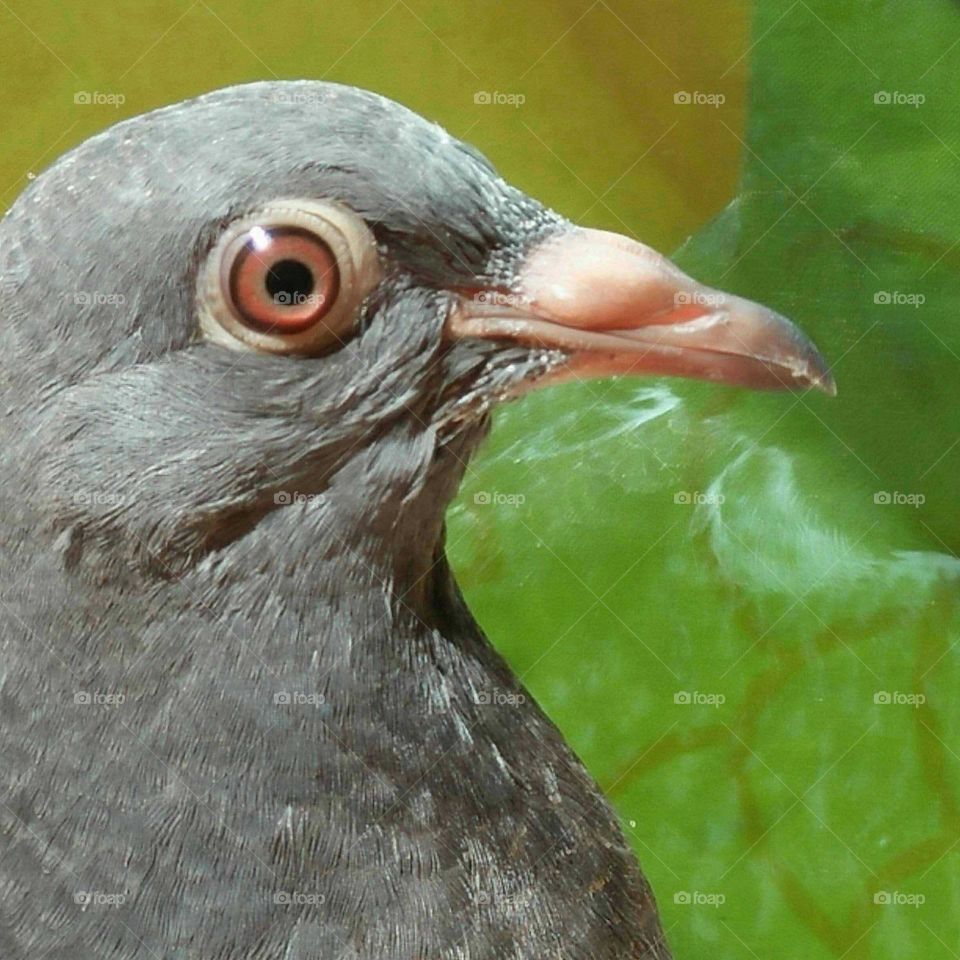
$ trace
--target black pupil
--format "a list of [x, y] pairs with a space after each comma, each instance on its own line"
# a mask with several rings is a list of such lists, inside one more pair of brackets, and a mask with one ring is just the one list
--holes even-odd
[[284, 259], [276, 262], [268, 271], [265, 278], [266, 291], [274, 301], [284, 305], [298, 305], [314, 291], [314, 276], [308, 266], [299, 260]]

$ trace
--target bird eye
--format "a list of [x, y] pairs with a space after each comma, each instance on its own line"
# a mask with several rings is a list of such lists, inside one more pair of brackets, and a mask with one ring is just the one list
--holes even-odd
[[323, 240], [308, 231], [298, 228], [253, 226], [243, 237], [239, 248], [223, 261], [222, 282], [223, 290], [238, 317], [254, 329], [282, 334], [302, 332], [319, 322], [335, 303], [339, 290], [339, 269], [333, 253]]
[[375, 239], [362, 219], [335, 203], [287, 200], [273, 204], [230, 225], [212, 250], [200, 274], [198, 292], [201, 330], [208, 338], [235, 348], [250, 348], [283, 353], [317, 353], [343, 342], [352, 330], [359, 304], [380, 278]]

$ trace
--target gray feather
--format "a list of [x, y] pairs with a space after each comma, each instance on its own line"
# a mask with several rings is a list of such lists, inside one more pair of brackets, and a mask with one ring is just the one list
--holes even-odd
[[[350, 88], [306, 82], [258, 84], [226, 90], [119, 124], [69, 153], [30, 186], [0, 225], [0, 349], [4, 484], [0, 485], [0, 786], [0, 955], [5, 959], [320, 960], [459, 960], [664, 958], [668, 955], [648, 887], [606, 801], [558, 733], [482, 635], [463, 603], [443, 555], [443, 515], [500, 396], [559, 361], [546, 352], [489, 344], [443, 345], [441, 331], [454, 287], [508, 282], [524, 249], [565, 222], [502, 181], [482, 157], [395, 103]], [[358, 211], [373, 228], [388, 270], [350, 343], [328, 356], [298, 359], [234, 353], [198, 339], [193, 287], [199, 264], [224, 222], [276, 197], [333, 197]]]

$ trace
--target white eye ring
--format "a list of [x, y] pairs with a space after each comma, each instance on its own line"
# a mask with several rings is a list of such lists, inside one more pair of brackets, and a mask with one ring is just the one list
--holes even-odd
[[[359, 305], [381, 279], [381, 268], [375, 238], [364, 220], [337, 202], [281, 198], [230, 224], [210, 251], [197, 277], [197, 302], [201, 336], [231, 349], [307, 355], [317, 354], [345, 341], [353, 329]], [[272, 289], [281, 264], [305, 282], [304, 293]]]

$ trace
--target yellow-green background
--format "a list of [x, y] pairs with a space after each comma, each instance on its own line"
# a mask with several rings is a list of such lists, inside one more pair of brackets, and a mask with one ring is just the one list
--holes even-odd
[[[262, 78], [326, 78], [370, 87], [404, 102], [478, 145], [508, 178], [573, 219], [631, 233], [669, 252], [704, 280], [768, 302], [808, 328], [835, 364], [840, 397], [749, 395], [721, 387], [635, 381], [584, 384], [545, 391], [504, 410], [450, 517], [451, 553], [478, 618], [611, 795], [656, 890], [676, 957], [947, 958], [960, 956], [960, 712], [953, 701], [957, 686], [960, 405], [957, 268], [960, 264], [960, 5], [950, 0], [660, 0], [454, 4], [417, 0], [341, 3], [182, 2], [61, 4], [0, 0], [1, 125], [0, 202], [5, 205], [58, 154], [111, 122], [218, 86]], [[121, 107], [76, 105], [77, 91], [123, 95]], [[524, 95], [520, 107], [474, 104], [478, 91]], [[679, 91], [724, 95], [720, 107], [675, 103]], [[519, 507], [476, 502], [481, 491], [523, 496]], [[925, 96], [923, 105], [875, 102], [883, 92]], [[718, 704], [674, 702], [683, 691], [724, 700]], [[884, 493], [924, 499], [921, 505], [876, 502]], [[924, 700], [919, 706], [875, 701], [883, 693]], [[924, 297], [921, 305], [882, 302], [884, 294]]]

